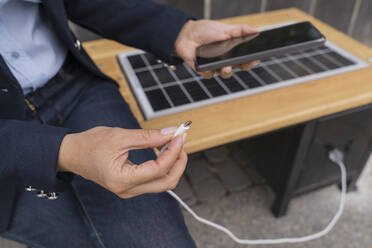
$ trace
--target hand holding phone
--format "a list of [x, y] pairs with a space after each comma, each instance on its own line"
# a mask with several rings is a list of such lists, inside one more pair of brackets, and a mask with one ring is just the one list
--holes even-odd
[[196, 70], [201, 72], [244, 63], [251, 61], [263, 59], [269, 57], [281, 55], [287, 53], [311, 48], [323, 45], [326, 40], [324, 36], [309, 22], [302, 22], [264, 31], [259, 33], [217, 42], [199, 46], [196, 51], [196, 55], [195, 66]]
[[[189, 20], [182, 28], [174, 44], [174, 54], [184, 60], [189, 66], [195, 70], [196, 49], [200, 46], [217, 41], [226, 40], [236, 37], [239, 37], [259, 32], [258, 30], [246, 24], [228, 24], [216, 21], [206, 20], [197, 20], [199, 21]], [[214, 73], [218, 73], [222, 77], [227, 78], [232, 75], [232, 66], [227, 66], [215, 70], [198, 72], [198, 74], [206, 78], [212, 77]], [[257, 63], [253, 61], [248, 63], [243, 64], [236, 67], [246, 70], [250, 68]]]
[[198, 51], [198, 56], [205, 58], [211, 58], [215, 57], [220, 56], [226, 53], [236, 46], [255, 38], [259, 35], [259, 33], [256, 33], [252, 34], [223, 41], [211, 43], [201, 46]]

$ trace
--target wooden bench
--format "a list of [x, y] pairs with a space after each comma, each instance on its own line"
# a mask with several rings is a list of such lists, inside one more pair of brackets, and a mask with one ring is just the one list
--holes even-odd
[[[134, 49], [109, 40], [98, 40], [83, 43], [86, 50], [103, 72], [117, 81], [121, 86], [120, 91], [130, 106], [132, 111], [143, 128], [160, 128], [177, 125], [186, 120], [192, 119], [193, 126], [189, 133], [186, 147], [187, 153], [192, 153], [217, 146], [280, 130], [290, 130], [294, 132], [288, 136], [294, 138], [290, 154], [282, 161], [277, 161], [278, 165], [282, 163], [280, 179], [270, 179], [269, 183], [277, 194], [277, 198], [274, 204], [274, 213], [278, 216], [285, 213], [291, 197], [327, 184], [336, 183], [337, 179], [300, 188], [296, 187], [302, 171], [305, 166], [303, 161], [311, 146], [311, 139], [316, 136], [319, 121], [347, 110], [353, 110], [345, 114], [355, 113], [372, 102], [372, 67], [333, 76], [240, 98], [150, 120], [145, 120], [120, 68], [116, 58], [117, 53], [128, 51]], [[311, 21], [329, 40], [355, 55], [366, 61], [371, 61], [372, 49], [364, 45], [318, 20], [294, 8], [221, 20], [227, 23], [247, 23], [256, 27], [294, 21]], [[358, 170], [348, 179], [353, 186], [363, 167], [358, 166]], [[365, 146], [362, 151], [369, 154], [369, 147]], [[294, 128], [300, 128], [297, 134]], [[275, 142], [284, 142], [275, 139]], [[267, 166], [276, 166], [274, 163]]]

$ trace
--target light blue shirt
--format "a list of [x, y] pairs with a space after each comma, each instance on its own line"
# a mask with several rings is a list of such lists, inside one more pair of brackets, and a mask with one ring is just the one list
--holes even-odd
[[42, 86], [50, 79], [55, 76], [63, 64], [67, 51], [50, 26], [40, 6], [41, 0], [0, 0], [0, 53], [11, 71], [22, 87], [24, 94], [31, 92]]

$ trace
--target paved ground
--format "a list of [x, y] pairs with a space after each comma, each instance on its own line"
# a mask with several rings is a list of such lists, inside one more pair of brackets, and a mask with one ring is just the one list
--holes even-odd
[[[207, 163], [211, 170], [224, 187], [225, 193], [221, 198], [211, 186], [208, 190], [215, 196], [212, 203], [210, 198], [204, 199], [200, 197], [200, 189], [196, 187], [192, 180], [193, 176], [188, 169], [187, 176], [190, 180], [192, 189], [196, 199], [190, 201], [191, 197], [182, 190], [183, 184], [179, 185], [181, 189], [177, 189], [181, 194], [185, 194], [188, 201], [194, 204], [193, 209], [201, 216], [230, 228], [238, 237], [247, 239], [276, 238], [299, 236], [313, 233], [322, 229], [334, 215], [339, 203], [339, 190], [335, 185], [305, 195], [292, 200], [288, 214], [284, 217], [277, 219], [272, 216], [270, 209], [274, 196], [271, 190], [257, 174], [249, 163], [241, 163], [248, 160], [244, 158], [244, 153], [231, 152], [230, 148], [230, 154], [223, 164], [228, 169], [235, 162], [245, 173], [250, 180], [250, 184], [242, 189], [231, 192], [227, 186], [232, 185], [225, 182], [226, 176], [221, 175], [212, 161]], [[186, 221], [191, 233], [199, 247], [208, 248], [226, 248], [252, 247], [305, 248], [309, 247], [365, 248], [372, 247], [372, 237], [370, 233], [372, 226], [372, 195], [370, 191], [372, 184], [372, 158], [359, 181], [357, 192], [349, 193], [347, 197], [347, 202], [343, 216], [330, 234], [321, 239], [301, 244], [297, 244], [249, 246], [236, 244], [226, 235], [194, 220], [189, 214], [185, 213]], [[216, 154], [223, 154], [222, 150], [213, 152], [216, 159]], [[221, 170], [226, 174], [228, 170]], [[233, 160], [228, 157], [238, 158]], [[238, 178], [243, 177], [239, 174]], [[191, 164], [195, 161], [192, 159]], [[208, 159], [208, 154], [205, 154]]]
[[[287, 216], [277, 219], [272, 216], [270, 209], [274, 195], [263, 179], [258, 174], [241, 149], [235, 144], [192, 155], [185, 176], [175, 191], [187, 202], [192, 205], [194, 210], [200, 215], [230, 228], [240, 238], [273, 238], [299, 236], [312, 233], [322, 229], [334, 214], [339, 202], [339, 190], [335, 185], [297, 198], [292, 201]], [[329, 235], [321, 239], [303, 244], [262, 246], [235, 245], [225, 234], [204, 225], [194, 220], [189, 214], [185, 213], [186, 222], [198, 246], [204, 248], [228, 248], [251, 247], [305, 248], [309, 247], [365, 248], [372, 247], [372, 235], [368, 235], [372, 229], [372, 195], [369, 191], [372, 187], [372, 161], [371, 159], [358, 184], [358, 192], [348, 193], [345, 211], [340, 221]], [[19, 248], [23, 246], [0, 239], [0, 248]]]

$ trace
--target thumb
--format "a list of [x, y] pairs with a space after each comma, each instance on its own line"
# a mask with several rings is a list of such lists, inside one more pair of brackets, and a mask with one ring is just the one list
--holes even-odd
[[145, 129], [129, 130], [129, 132], [126, 138], [132, 149], [137, 149], [152, 148], [159, 147], [169, 142], [173, 135], [176, 131], [178, 127], [168, 127], [160, 130], [158, 129]]
[[258, 33], [259, 31], [259, 30], [246, 24], [232, 24], [228, 26], [230, 27], [226, 30], [226, 33], [231, 37], [229, 38], [239, 37], [250, 34]]

